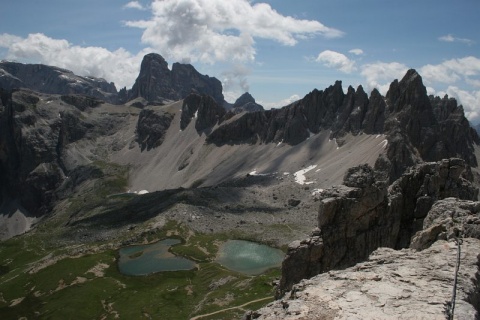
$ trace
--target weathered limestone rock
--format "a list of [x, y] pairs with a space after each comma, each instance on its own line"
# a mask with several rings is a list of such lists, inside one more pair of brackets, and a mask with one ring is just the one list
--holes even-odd
[[415, 234], [410, 244], [410, 248], [421, 250], [427, 248], [433, 243], [438, 240], [451, 240], [460, 237], [464, 238], [468, 237], [480, 239], [480, 202], [461, 200], [457, 198], [446, 198], [435, 203], [424, 220], [423, 225], [423, 229]]
[[280, 296], [294, 284], [303, 279], [336, 268], [349, 266], [366, 258], [373, 250], [385, 244], [394, 244], [393, 231], [396, 222], [388, 213], [387, 189], [383, 184], [375, 182], [373, 170], [367, 165], [351, 168], [346, 174], [344, 180], [349, 186], [339, 186], [328, 189], [323, 192], [318, 217], [318, 224], [320, 236], [315, 236], [304, 241], [291, 244], [282, 265], [282, 275], [277, 295]]
[[[428, 249], [419, 252], [411, 249], [395, 250], [387, 248], [380, 248], [371, 254], [368, 260], [347, 269], [331, 271], [300, 282], [280, 300], [275, 301], [260, 310], [248, 313], [246, 318], [263, 320], [272, 319], [306, 320], [311, 319], [440, 319], [446, 319], [446, 309], [451, 300], [457, 253], [457, 247], [454, 242], [438, 241]], [[480, 239], [466, 238], [461, 247], [461, 263], [459, 271], [454, 319], [478, 319], [480, 303], [479, 296], [479, 257]]]
[[427, 215], [433, 204], [438, 200], [450, 197], [454, 197], [465, 200], [476, 200], [478, 195], [478, 190], [471, 182], [473, 179], [470, 169], [463, 159], [447, 159], [437, 162], [426, 163], [412, 167], [399, 179], [392, 184], [389, 188], [390, 210], [393, 216], [400, 216], [400, 223], [398, 237], [395, 247], [400, 248], [408, 247], [412, 236], [418, 231], [422, 229], [423, 220]]
[[[422, 229], [423, 221], [436, 201], [449, 197], [471, 200], [477, 199], [478, 189], [471, 183], [472, 175], [468, 166], [460, 159], [446, 159], [439, 162], [420, 164], [412, 168], [387, 189], [385, 182], [376, 182], [374, 170], [365, 164], [348, 170], [344, 178], [344, 185], [336, 186], [323, 191], [319, 207], [318, 219], [319, 237], [313, 237], [294, 243], [290, 246], [282, 265], [282, 275], [276, 295], [281, 296], [299, 281], [329, 270], [348, 267], [366, 259], [371, 252], [380, 247], [387, 247], [401, 249], [409, 246], [411, 237], [418, 231]], [[419, 235], [415, 248], [423, 248], [426, 243], [431, 244], [444, 229], [437, 226], [423, 235]], [[470, 234], [477, 234], [476, 229], [471, 229]], [[476, 212], [477, 208], [473, 205], [471, 212]], [[432, 223], [423, 226], [430, 229]]]

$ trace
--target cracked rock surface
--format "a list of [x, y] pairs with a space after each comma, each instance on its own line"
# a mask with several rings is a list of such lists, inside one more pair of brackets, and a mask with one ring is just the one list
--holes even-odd
[[[395, 250], [387, 248], [380, 248], [371, 254], [368, 260], [345, 270], [331, 271], [300, 282], [289, 292], [284, 297], [247, 316], [251, 319], [401, 319], [446, 319], [446, 308], [452, 297], [452, 293], [457, 253], [457, 246], [454, 242], [438, 241], [429, 248], [419, 252], [411, 249]], [[478, 305], [478, 271], [480, 239], [466, 238], [461, 247], [461, 262], [459, 272], [454, 319], [474, 319], [478, 316], [475, 309]]]

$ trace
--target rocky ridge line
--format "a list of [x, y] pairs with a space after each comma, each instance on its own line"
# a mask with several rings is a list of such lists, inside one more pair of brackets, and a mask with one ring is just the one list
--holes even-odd
[[92, 77], [85, 77], [79, 76], [68, 70], [56, 67], [39, 64], [24, 64], [15, 62], [3, 61], [0, 64], [0, 88], [6, 90], [10, 90], [22, 88], [28, 89], [42, 93], [68, 95], [86, 95], [112, 103], [117, 103], [117, 91], [113, 83], [109, 83], [103, 79]]

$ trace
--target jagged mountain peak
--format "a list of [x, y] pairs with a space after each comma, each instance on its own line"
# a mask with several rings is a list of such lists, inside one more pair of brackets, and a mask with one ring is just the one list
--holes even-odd
[[145, 99], [150, 103], [156, 103], [163, 104], [165, 100], [177, 101], [182, 99], [192, 93], [206, 94], [211, 96], [219, 105], [223, 105], [224, 100], [221, 82], [215, 78], [200, 74], [191, 64], [173, 63], [171, 71], [168, 67], [167, 61], [160, 55], [156, 53], [151, 53], [144, 56], [141, 66], [140, 72], [132, 88], [128, 93], [128, 100], [132, 100], [140, 97]]
[[255, 103], [255, 99], [253, 97], [249, 92], [246, 92], [240, 96], [235, 102], [233, 106], [234, 108], [243, 106], [244, 105], [248, 103]]

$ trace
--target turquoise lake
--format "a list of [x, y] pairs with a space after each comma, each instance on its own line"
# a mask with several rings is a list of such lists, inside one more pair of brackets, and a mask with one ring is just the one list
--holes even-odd
[[190, 270], [195, 268], [196, 263], [188, 259], [174, 255], [168, 251], [171, 246], [182, 243], [177, 239], [166, 239], [152, 244], [126, 247], [119, 250], [119, 256], [118, 266], [121, 273], [128, 275], [142, 276], [157, 272], [168, 271]]
[[216, 262], [231, 270], [250, 275], [257, 275], [262, 273], [271, 268], [280, 267], [285, 255], [281, 250], [264, 245], [252, 242], [240, 240], [229, 240], [220, 247], [216, 258]]

